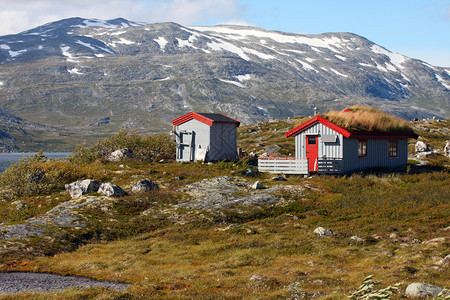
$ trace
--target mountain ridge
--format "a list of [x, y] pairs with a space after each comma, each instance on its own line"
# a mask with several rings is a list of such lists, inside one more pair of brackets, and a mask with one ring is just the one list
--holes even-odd
[[116, 132], [120, 128], [133, 128], [143, 132], [157, 132], [170, 129], [170, 120], [189, 111], [223, 112], [245, 123], [252, 123], [273, 118], [283, 118], [310, 114], [315, 106], [321, 111], [337, 109], [356, 104], [371, 105], [398, 116], [408, 119], [430, 117], [448, 118], [450, 91], [450, 68], [437, 67], [390, 51], [354, 33], [295, 34], [238, 25], [226, 25], [185, 27], [172, 22], [151, 24], [137, 23], [121, 18], [110, 20], [71, 18], [47, 24], [17, 34], [0, 37], [0, 108], [29, 121], [79, 133], [86, 130], [101, 134]]

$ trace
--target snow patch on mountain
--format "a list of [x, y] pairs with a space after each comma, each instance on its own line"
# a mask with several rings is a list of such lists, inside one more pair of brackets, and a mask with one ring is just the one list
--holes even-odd
[[81, 45], [91, 49], [91, 50], [95, 50], [93, 51], [97, 50], [96, 48], [89, 43], [81, 42], [83, 41], [79, 40], [75, 42]]
[[447, 90], [450, 90], [450, 86], [442, 77], [437, 74], [435, 74], [435, 76], [439, 83], [444, 86]]
[[137, 43], [136, 42], [128, 40], [124, 38], [120, 38], [120, 40], [119, 41], [115, 41], [111, 43], [107, 44], [112, 47], [116, 47], [117, 46], [116, 44], [132, 45]]
[[6, 50], [10, 50], [10, 46], [9, 46], [5, 44], [1, 44], [0, 47], [0, 49]]
[[125, 33], [128, 31], [117, 31], [119, 32], [109, 33], [111, 36], [117, 36]]
[[248, 61], [250, 60], [249, 58], [240, 47], [238, 47], [230, 43], [224, 41], [218, 42], [213, 41], [206, 44], [211, 50], [215, 51], [219, 51], [223, 50], [234, 53], [238, 55], [243, 59]]
[[159, 44], [161, 50], [164, 51], [165, 51], [165, 46], [167, 45], [168, 41], [163, 37], [159, 37], [156, 39], [154, 39], [155, 42]]
[[251, 54], [259, 57], [266, 60], [273, 59], [275, 59], [275, 57], [271, 55], [259, 52], [255, 50], [248, 48], [244, 47], [243, 49], [245, 53]]
[[391, 52], [379, 46], [374, 44], [373, 46], [372, 44], [371, 50], [375, 53], [384, 55], [388, 56], [392, 64], [393, 64], [400, 69], [404, 69], [403, 63], [407, 61], [407, 57], [404, 56], [400, 54]]
[[232, 84], [241, 88], [244, 88], [245, 87], [242, 83], [234, 81], [222, 79], [218, 79], [221, 81], [225, 83], [227, 83]]
[[11, 51], [10, 49], [9, 54], [9, 55], [14, 58], [15, 57], [16, 57], [28, 51], [26, 50], [28, 49], [22, 49], [24, 50], [15, 51]]
[[78, 68], [72, 68], [74, 69], [70, 69], [67, 71], [71, 74], [73, 74], [82, 75], [82, 74]]
[[78, 61], [73, 59], [76, 58], [69, 52], [70, 46], [65, 45], [61, 45], [60, 47], [63, 56], [67, 57], [67, 61], [69, 62], [73, 62], [78, 63]]
[[331, 71], [340, 76], [344, 77], [348, 77], [348, 75], [343, 74], [332, 68], [330, 68]]
[[303, 68], [307, 70], [311, 70], [317, 72], [318, 72], [314, 67], [307, 63], [299, 59], [296, 59], [297, 62], [301, 64]]
[[252, 76], [251, 74], [247, 74], [243, 75], [239, 75], [235, 76], [238, 80], [242, 82], [248, 80], [249, 80], [253, 77]]

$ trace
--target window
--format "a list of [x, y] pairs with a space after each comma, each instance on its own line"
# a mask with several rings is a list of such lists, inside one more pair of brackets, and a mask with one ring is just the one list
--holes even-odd
[[358, 140], [358, 157], [367, 157], [367, 141], [365, 140]]
[[308, 145], [312, 145], [316, 144], [316, 137], [308, 137]]
[[398, 157], [398, 141], [396, 140], [390, 140], [389, 143], [389, 157]]

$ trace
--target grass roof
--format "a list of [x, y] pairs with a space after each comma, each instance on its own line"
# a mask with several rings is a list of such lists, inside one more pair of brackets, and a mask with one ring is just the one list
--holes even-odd
[[400, 133], [413, 133], [412, 127], [408, 121], [394, 116], [369, 106], [362, 106], [356, 105], [341, 111], [336, 111], [332, 110], [322, 115], [321, 116], [331, 122], [351, 132], [377, 132]]

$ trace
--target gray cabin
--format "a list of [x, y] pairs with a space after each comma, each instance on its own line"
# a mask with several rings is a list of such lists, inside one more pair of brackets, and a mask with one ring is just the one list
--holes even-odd
[[386, 168], [397, 169], [406, 167], [408, 154], [408, 138], [418, 138], [414, 133], [398, 132], [351, 132], [319, 116], [317, 116], [298, 126], [285, 134], [286, 138], [295, 137], [295, 158], [280, 158], [272, 157], [258, 159], [259, 170], [274, 173], [297, 174], [306, 174], [315, 173], [330, 174], [346, 173], [373, 168]]
[[176, 136], [176, 160], [184, 162], [191, 161], [212, 161], [233, 160], [238, 159], [237, 146], [237, 128], [241, 123], [223, 114], [213, 113], [198, 113], [192, 112], [171, 121], [174, 127], [173, 132]]

